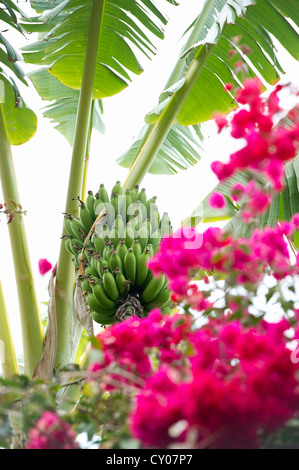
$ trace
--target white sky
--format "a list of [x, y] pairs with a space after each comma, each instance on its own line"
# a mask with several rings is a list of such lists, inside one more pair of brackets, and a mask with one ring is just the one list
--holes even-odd
[[[47, 290], [48, 276], [41, 277], [38, 271], [37, 263], [40, 258], [48, 258], [54, 265], [58, 256], [69, 170], [71, 158], [71, 149], [66, 140], [39, 114], [38, 132], [30, 142], [19, 147], [13, 147], [13, 154], [22, 206], [28, 211], [25, 221], [33, 271], [36, 281], [37, 294], [39, 302], [48, 301]], [[181, 5], [177, 7], [166, 4], [170, 21], [166, 29], [166, 39], [158, 44], [160, 52], [149, 65], [143, 60], [146, 71], [140, 76], [135, 78], [130, 87], [117, 96], [104, 100], [104, 119], [106, 126], [106, 135], [95, 134], [93, 135], [88, 183], [88, 189], [96, 192], [102, 181], [109, 190], [116, 180], [124, 180], [128, 172], [114, 162], [129, 146], [134, 135], [138, 133], [142, 127], [145, 114], [155, 106], [175, 63], [180, 49], [176, 42], [201, 8], [204, 0], [181, 0]], [[231, 139], [226, 135], [216, 137], [214, 125], [208, 126], [205, 144], [206, 153], [200, 163], [188, 170], [173, 176], [159, 176], [147, 175], [141, 186], [146, 188], [148, 196], [158, 195], [157, 201], [161, 212], [168, 211], [175, 227], [192, 211], [209, 192], [217, 182], [215, 177], [210, 170], [210, 165], [213, 160], [227, 158], [231, 150]], [[0, 216], [0, 275], [11, 320], [11, 326], [18, 354], [22, 354], [17, 296], [8, 234], [5, 219]], [[280, 62], [287, 72], [284, 81], [291, 81], [296, 84], [298, 73], [298, 64], [284, 53], [280, 58]], [[26, 93], [25, 98], [28, 104], [37, 112], [43, 103], [31, 87]], [[41, 313], [45, 312], [45, 307], [41, 304]], [[0, 203], [4, 199], [0, 191]]]

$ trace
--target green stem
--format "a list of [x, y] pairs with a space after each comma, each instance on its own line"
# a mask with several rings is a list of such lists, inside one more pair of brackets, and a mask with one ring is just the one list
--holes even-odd
[[[41, 358], [43, 350], [43, 334], [35, 291], [30, 259], [25, 230], [23, 216], [19, 214], [14, 221], [8, 224], [9, 233], [13, 258], [19, 302], [22, 329], [24, 354], [25, 374], [29, 376], [33, 374], [35, 367]], [[20, 204], [20, 200], [16, 180], [10, 145], [8, 140], [4, 114], [2, 105], [0, 103], [0, 174], [4, 200], [9, 204], [12, 200], [15, 204]]]
[[2, 368], [2, 373], [4, 378], [19, 374], [15, 351], [12, 338], [6, 306], [1, 281], [0, 282], [0, 361]]
[[[71, 166], [65, 212], [78, 216], [78, 201], [75, 199], [82, 193], [82, 187], [84, 160], [86, 149], [93, 93], [93, 89], [96, 66], [98, 46], [101, 31], [103, 10], [105, 5], [105, 0], [94, 0], [92, 10], [87, 43], [86, 56], [84, 67], [78, 110], [75, 133]], [[57, 268], [56, 287], [57, 336], [57, 346], [56, 367], [59, 368], [67, 364], [71, 355], [74, 319], [73, 311], [74, 267], [70, 255], [65, 248], [63, 239], [62, 240]]]
[[205, 45], [200, 47], [185, 76], [185, 83], [173, 96], [171, 100], [166, 107], [151, 132], [131, 168], [127, 178], [124, 184], [124, 188], [132, 189], [135, 184], [140, 184], [140, 183], [146, 174], [162, 144], [175, 120], [177, 115], [196, 81], [215, 46], [213, 45]]
[[[187, 50], [195, 44], [199, 39], [200, 34], [204, 26], [209, 15], [213, 9], [215, 3], [210, 0], [206, 0], [202, 10], [196, 20], [191, 33], [184, 47], [184, 51]], [[168, 88], [177, 82], [184, 74], [186, 66], [186, 62], [184, 57], [180, 57], [177, 62], [164, 87], [164, 90]], [[149, 124], [143, 139], [139, 147], [137, 152], [137, 156], [130, 170], [130, 174], [136, 161], [139, 157], [146, 143], [150, 136], [152, 137], [153, 129], [155, 128], [155, 124]], [[143, 178], [150, 167], [163, 141], [162, 141], [155, 153], [151, 156], [150, 162], [145, 173], [138, 176], [137, 174], [135, 181], [128, 186], [127, 180], [124, 186], [131, 188], [136, 184], [140, 184]], [[167, 133], [166, 133], [164, 138], [166, 137]]]
[[[187, 50], [191, 47], [197, 42], [199, 41], [199, 36], [203, 29], [207, 19], [214, 7], [214, 2], [210, 0], [206, 0], [201, 12], [198, 16], [195, 22], [190, 35], [184, 47], [182, 52]], [[178, 81], [183, 76], [186, 65], [186, 61], [184, 57], [180, 57], [177, 62], [171, 74], [168, 79], [167, 83], [165, 85], [164, 89], [168, 88]]]
[[81, 199], [84, 203], [86, 197], [87, 189], [87, 180], [89, 163], [90, 153], [91, 139], [93, 127], [93, 123], [94, 105], [94, 99], [92, 102], [90, 116], [90, 120], [88, 132], [87, 143], [86, 147], [84, 164], [83, 179], [82, 188]]

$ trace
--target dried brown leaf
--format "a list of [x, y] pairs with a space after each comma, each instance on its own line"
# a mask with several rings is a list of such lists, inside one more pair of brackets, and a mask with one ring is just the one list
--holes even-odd
[[36, 378], [47, 381], [52, 379], [54, 371], [55, 361], [56, 356], [57, 338], [56, 312], [55, 295], [55, 281], [54, 283], [55, 274], [56, 273], [52, 272], [48, 288], [49, 295], [48, 312], [48, 318], [47, 333], [45, 341], [44, 350], [42, 358], [36, 367], [32, 378]]

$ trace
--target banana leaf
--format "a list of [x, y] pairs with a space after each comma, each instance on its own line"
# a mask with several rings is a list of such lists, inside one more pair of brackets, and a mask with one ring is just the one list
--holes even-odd
[[[168, 82], [166, 89], [161, 93], [157, 106], [144, 117], [148, 127], [142, 133], [148, 137], [149, 131], [160, 118], [175, 94], [184, 84], [184, 78], [197, 52], [202, 45], [215, 44], [214, 49], [178, 114], [172, 130], [177, 133], [176, 139], [176, 151], [182, 159], [172, 160], [168, 135], [149, 169], [149, 173], [160, 174], [172, 174], [183, 168], [186, 169], [198, 162], [199, 158], [189, 159], [184, 156], [185, 134], [180, 131], [180, 126], [193, 126], [213, 119], [216, 113], [225, 114], [238, 107], [231, 93], [226, 90], [224, 84], [229, 83], [240, 87], [245, 78], [259, 76], [265, 85], [274, 85], [284, 73], [280, 64], [274, 41], [278, 41], [287, 53], [299, 59], [299, 37], [294, 25], [299, 26], [299, 0], [286, 1], [282, 0], [215, 0], [208, 3], [211, 7], [207, 15], [196, 17], [183, 36], [185, 43], [175, 68], [175, 72]], [[144, 142], [139, 134], [129, 149], [117, 160], [120, 165], [126, 167], [133, 165]], [[201, 145], [199, 139], [196, 144]]]

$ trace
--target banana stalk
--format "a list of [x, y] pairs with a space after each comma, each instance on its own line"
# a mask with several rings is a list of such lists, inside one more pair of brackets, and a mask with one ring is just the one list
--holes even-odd
[[[150, 167], [165, 138], [174, 122], [176, 117], [194, 82], [198, 77], [213, 48], [210, 46], [206, 51], [200, 50], [194, 60], [186, 75], [186, 84], [173, 97], [173, 99], [164, 111], [157, 123], [148, 125], [148, 127], [138, 151], [136, 158], [130, 170], [124, 185], [124, 189], [132, 189], [135, 184], [140, 184]], [[185, 45], [184, 50], [188, 50], [197, 40], [199, 33], [202, 29], [210, 12], [214, 7], [214, 1], [206, 0], [205, 4], [201, 13], [197, 19], [191, 34]], [[180, 56], [164, 88], [167, 89], [180, 79], [183, 73], [185, 65], [185, 59]]]
[[132, 189], [135, 184], [140, 184], [150, 167], [155, 157], [175, 120], [182, 106], [210, 55], [215, 46], [213, 45], [203, 45], [197, 53], [185, 76], [185, 83], [174, 95], [157, 122], [148, 138], [138, 155], [134, 163], [131, 168], [124, 185], [124, 189]]
[[81, 195], [81, 201], [85, 201], [87, 190], [86, 186], [87, 182], [88, 169], [89, 165], [90, 151], [91, 138], [92, 134], [93, 124], [94, 104], [94, 99], [92, 102], [90, 114], [90, 120], [88, 132], [87, 143], [86, 147], [84, 164], [83, 181]]
[[[36, 296], [25, 230], [24, 222], [22, 214], [18, 214], [18, 218], [8, 225], [10, 239], [14, 265], [20, 310], [23, 339], [25, 374], [31, 377], [37, 364], [41, 358], [43, 351], [43, 335]], [[4, 200], [9, 204], [11, 200], [16, 204], [20, 204], [20, 199], [17, 186], [16, 179], [10, 146], [7, 134], [4, 114], [2, 105], [0, 103], [0, 174]]]
[[[82, 192], [84, 160], [86, 153], [92, 101], [94, 79], [98, 46], [101, 30], [103, 9], [104, 11], [105, 0], [94, 0], [92, 9], [83, 75], [78, 109], [70, 173], [65, 212], [77, 216], [78, 214], [78, 207], [77, 202], [73, 200], [79, 196]], [[74, 319], [73, 298], [74, 288], [74, 267], [71, 260], [71, 256], [66, 250], [64, 241], [62, 240], [57, 268], [56, 287], [57, 335], [57, 344], [56, 367], [59, 368], [67, 364], [70, 358], [72, 351], [73, 332], [75, 320]]]

